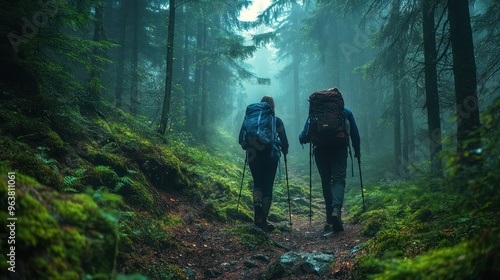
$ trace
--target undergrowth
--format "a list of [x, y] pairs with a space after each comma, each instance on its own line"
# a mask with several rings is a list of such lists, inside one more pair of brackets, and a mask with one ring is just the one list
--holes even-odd
[[357, 259], [352, 276], [356, 279], [491, 279], [500, 277], [500, 231], [499, 227], [500, 193], [498, 186], [500, 179], [500, 149], [496, 144], [500, 138], [500, 121], [498, 117], [500, 106], [500, 99], [483, 116], [484, 126], [481, 131], [483, 147], [479, 150], [470, 151], [465, 147], [465, 153], [459, 154], [453, 151], [444, 151], [447, 160], [444, 178], [425, 178], [408, 181], [388, 181], [367, 187], [367, 211], [363, 212], [359, 205], [352, 208], [354, 221], [364, 224], [362, 235], [370, 238], [363, 246], [364, 253]]

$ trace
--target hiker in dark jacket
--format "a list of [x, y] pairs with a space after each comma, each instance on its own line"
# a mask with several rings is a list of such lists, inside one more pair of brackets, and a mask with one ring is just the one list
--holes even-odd
[[[325, 202], [326, 214], [326, 220], [325, 231], [334, 231], [336, 232], [343, 231], [343, 227], [341, 219], [341, 210], [343, 205], [348, 153], [348, 140], [345, 144], [334, 147], [329, 146], [323, 147], [314, 146], [314, 155], [316, 164], [321, 178], [323, 194]], [[350, 128], [348, 132], [354, 149], [354, 156], [360, 159], [360, 136], [353, 114], [348, 108], [344, 107], [344, 114], [349, 123]], [[311, 143], [311, 138], [310, 119], [308, 118], [305, 124], [304, 128], [299, 137], [300, 144]]]
[[[244, 149], [246, 150], [248, 163], [252, 174], [254, 185], [253, 191], [254, 213], [254, 224], [265, 231], [271, 231], [275, 228], [266, 221], [271, 207], [273, 192], [273, 184], [277, 169], [280, 153], [287, 154], [289, 146], [283, 122], [280, 118], [275, 117], [276, 131], [278, 138], [274, 146], [270, 145], [262, 145], [258, 143], [249, 143]], [[270, 96], [264, 96], [261, 101], [269, 104], [274, 112], [275, 107], [273, 98]], [[243, 125], [239, 136], [240, 144], [243, 140]]]

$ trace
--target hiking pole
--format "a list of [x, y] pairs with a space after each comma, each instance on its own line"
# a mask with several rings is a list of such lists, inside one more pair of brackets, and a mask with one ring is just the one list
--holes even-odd
[[310, 154], [309, 152], [310, 157], [309, 161], [310, 165], [309, 172], [310, 177], [309, 184], [309, 191], [310, 189], [309, 196], [310, 207], [309, 212], [309, 216], [310, 228], [312, 225], [312, 144], [310, 141]]
[[362, 178], [361, 165], [361, 161], [359, 155], [358, 157], [358, 162], [360, 178], [361, 190], [363, 206], [363, 212], [367, 211], [366, 210], [364, 196], [363, 183]]
[[239, 211], [238, 213], [239, 208], [239, 204], [242, 192], [243, 183], [246, 167], [247, 163], [247, 159], [248, 157], [246, 152], [244, 165], [243, 172], [240, 187], [240, 189], [238, 199], [236, 212], [235, 223], [236, 224], [237, 218]]
[[353, 161], [352, 154], [350, 146], [349, 147], [349, 155], [351, 159], [351, 165], [352, 177], [354, 177], [354, 173], [353, 169], [354, 169], [353, 165]]
[[285, 168], [286, 180], [287, 187], [288, 201], [289, 214], [290, 224], [289, 222], [290, 228], [293, 224], [292, 223], [291, 204], [290, 198], [289, 185], [288, 177], [287, 162], [287, 158], [285, 153], [284, 155]]

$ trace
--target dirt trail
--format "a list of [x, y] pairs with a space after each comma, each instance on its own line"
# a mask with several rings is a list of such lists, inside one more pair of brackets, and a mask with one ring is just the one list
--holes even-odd
[[[359, 235], [361, 225], [352, 224], [348, 221], [344, 222], [344, 232], [327, 234], [323, 233], [324, 217], [320, 215], [313, 217], [311, 225], [307, 216], [292, 216], [293, 227], [291, 231], [269, 233], [268, 236], [282, 246], [263, 247], [258, 245], [250, 246], [241, 244], [240, 240], [227, 232], [233, 225], [208, 222], [202, 219], [196, 220], [189, 214], [184, 211], [184, 215], [189, 215], [192, 222], [183, 227], [179, 227], [170, 232], [182, 245], [182, 253], [171, 251], [163, 251], [159, 254], [163, 261], [185, 267], [193, 271], [196, 279], [254, 279], [271, 264], [287, 251], [304, 252], [309, 253], [315, 251], [334, 254], [336, 260], [333, 268], [323, 275], [289, 276], [285, 279], [348, 279], [348, 274], [356, 255], [360, 253], [357, 246], [364, 241]], [[268, 262], [260, 260], [253, 260], [257, 267], [250, 267], [244, 262], [259, 253], [269, 258]]]
[[293, 228], [291, 232], [275, 233], [269, 234], [272, 238], [288, 247], [293, 251], [304, 252], [309, 252], [316, 251], [330, 253], [335, 256], [335, 264], [333, 269], [320, 277], [312, 275], [300, 277], [287, 277], [287, 279], [347, 279], [348, 271], [352, 266], [354, 259], [359, 252], [359, 244], [365, 240], [358, 236], [361, 229], [361, 225], [353, 224], [349, 222], [344, 222], [344, 232], [325, 234], [323, 230], [324, 223], [323, 217], [319, 216], [314, 217], [310, 226], [308, 217], [299, 217], [293, 217]]

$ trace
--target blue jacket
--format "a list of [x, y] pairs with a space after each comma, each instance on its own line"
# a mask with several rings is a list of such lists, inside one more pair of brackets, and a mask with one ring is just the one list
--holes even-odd
[[[344, 112], [350, 124], [350, 129], [349, 133], [351, 140], [355, 153], [359, 153], [360, 151], [360, 136], [352, 111], [345, 107], [344, 108]], [[308, 118], [304, 126], [304, 128], [299, 137], [299, 140], [301, 144], [309, 143], [311, 140], [310, 129], [310, 119]]]

